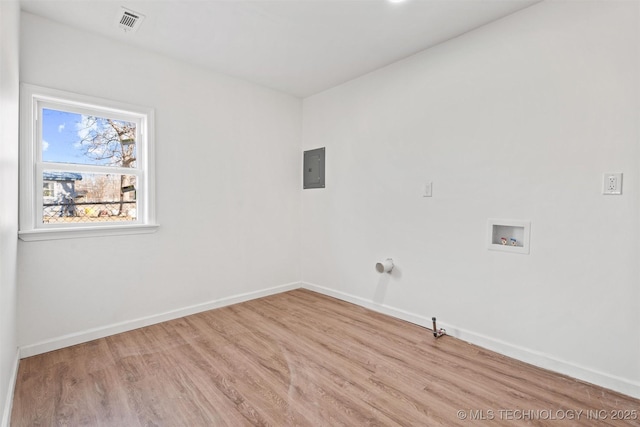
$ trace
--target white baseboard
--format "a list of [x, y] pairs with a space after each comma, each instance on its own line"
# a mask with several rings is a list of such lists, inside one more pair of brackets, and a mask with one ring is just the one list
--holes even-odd
[[5, 401], [3, 406], [2, 417], [0, 420], [0, 427], [9, 427], [10, 423], [14, 393], [17, 377], [20, 355], [19, 350], [17, 349], [14, 361]]
[[[635, 398], [640, 398], [640, 383], [574, 364], [534, 350], [515, 345], [449, 324], [438, 321], [438, 326], [446, 329], [447, 334], [476, 345], [533, 365], [616, 391]], [[432, 320], [429, 318], [352, 295], [309, 283], [303, 282], [301, 287], [345, 301], [428, 328], [432, 328]]]
[[24, 358], [78, 344], [143, 327], [213, 309], [222, 307], [295, 289], [302, 287], [300, 281], [258, 291], [235, 295], [162, 313], [91, 329], [54, 338], [37, 343], [21, 346], [19, 350], [20, 357]]

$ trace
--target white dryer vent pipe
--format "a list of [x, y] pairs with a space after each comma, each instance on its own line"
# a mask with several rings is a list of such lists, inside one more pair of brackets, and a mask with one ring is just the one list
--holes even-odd
[[380, 273], [390, 273], [392, 270], [394, 266], [393, 261], [391, 258], [389, 258], [382, 262], [378, 262], [376, 265], [376, 271]]

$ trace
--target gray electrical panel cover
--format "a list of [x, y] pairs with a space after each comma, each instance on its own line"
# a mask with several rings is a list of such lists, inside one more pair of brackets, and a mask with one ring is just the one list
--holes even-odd
[[317, 149], [305, 151], [304, 153], [303, 170], [303, 189], [316, 188], [325, 188], [325, 148], [323, 147]]

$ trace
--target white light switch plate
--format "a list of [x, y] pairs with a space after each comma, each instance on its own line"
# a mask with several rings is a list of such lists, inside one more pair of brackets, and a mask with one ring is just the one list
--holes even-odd
[[427, 182], [424, 188], [424, 192], [423, 197], [432, 197], [432, 182]]

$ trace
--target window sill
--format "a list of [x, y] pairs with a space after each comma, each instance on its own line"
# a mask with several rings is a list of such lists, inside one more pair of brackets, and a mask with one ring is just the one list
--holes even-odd
[[18, 236], [22, 241], [36, 241], [96, 237], [144, 234], [155, 233], [159, 227], [158, 223], [151, 225], [104, 226], [96, 227], [85, 227], [58, 229], [43, 229], [24, 231], [19, 231]]

